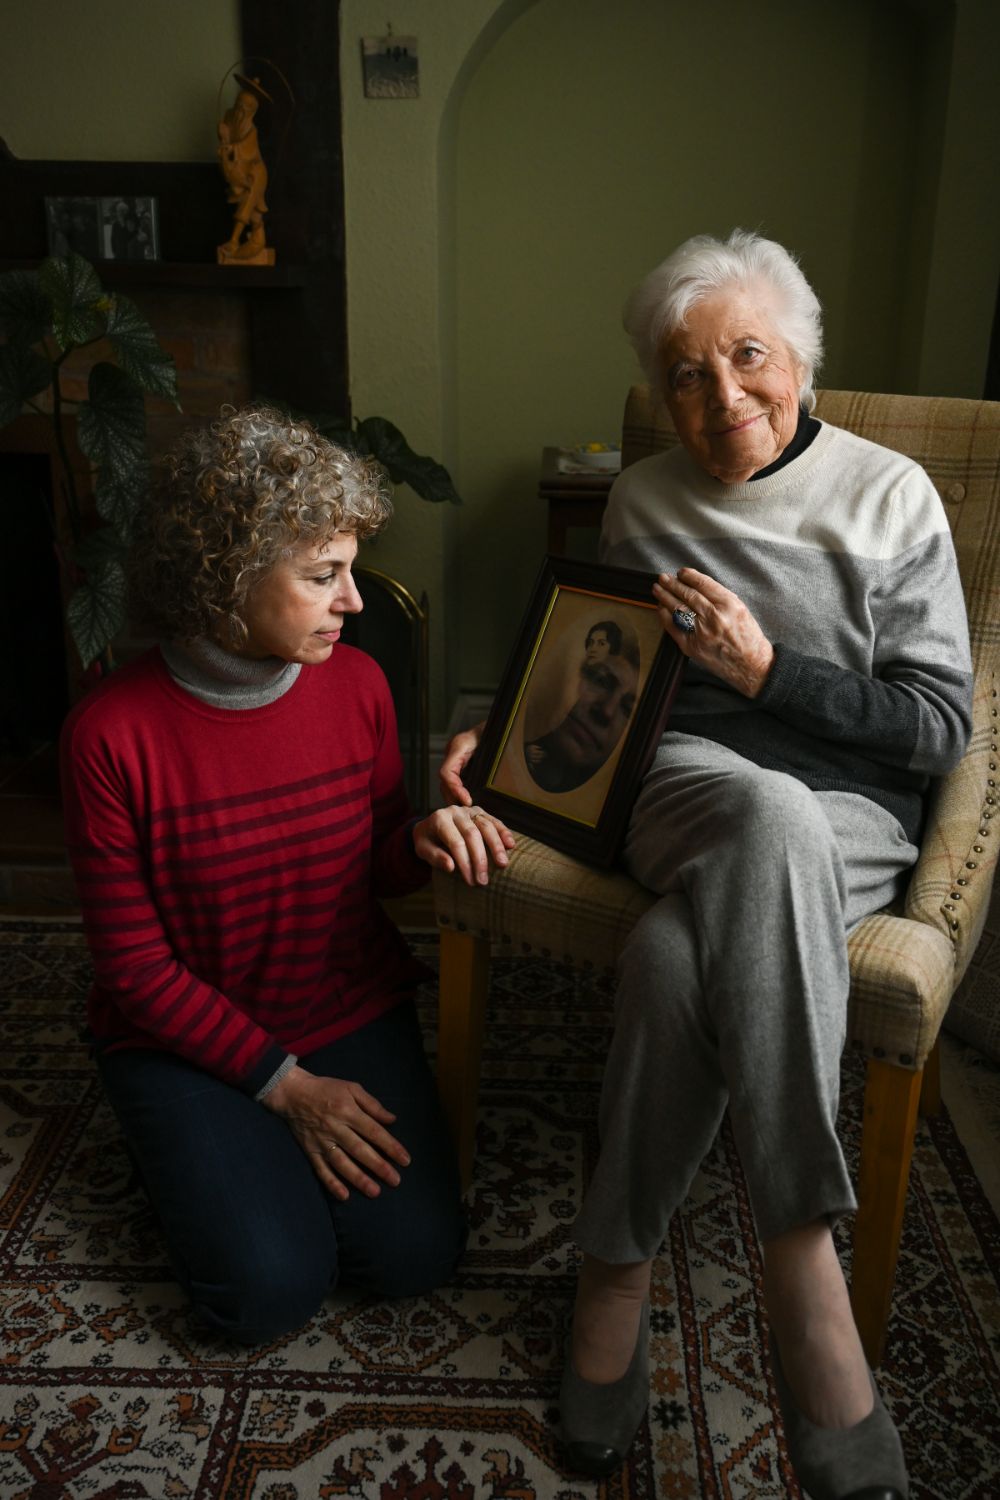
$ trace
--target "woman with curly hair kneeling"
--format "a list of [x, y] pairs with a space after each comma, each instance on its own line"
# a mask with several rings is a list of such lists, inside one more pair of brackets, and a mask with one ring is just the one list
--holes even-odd
[[177, 1274], [201, 1322], [244, 1343], [266, 1342], [303, 1324], [339, 1281], [392, 1297], [418, 1293], [446, 1281], [463, 1250], [466, 1232], [455, 1160], [423, 1049], [412, 995], [422, 971], [377, 901], [419, 888], [432, 864], [482, 883], [514, 842], [506, 828], [477, 808], [447, 808], [416, 821], [406, 803], [392, 702], [385, 678], [368, 655], [339, 642], [345, 616], [362, 608], [351, 570], [359, 542], [382, 528], [391, 510], [384, 473], [279, 413], [261, 408], [224, 412], [211, 428], [186, 434], [167, 457], [139, 524], [131, 561], [135, 596], [161, 636], [159, 645], [110, 677], [73, 709], [63, 729], [62, 754], [67, 837], [95, 971], [87, 1014], [100, 1076], [163, 1229]]

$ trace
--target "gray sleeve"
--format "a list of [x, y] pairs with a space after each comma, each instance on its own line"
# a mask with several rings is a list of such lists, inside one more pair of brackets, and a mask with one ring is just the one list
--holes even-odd
[[854, 746], [878, 763], [939, 776], [953, 767], [965, 752], [971, 732], [972, 674], [941, 662], [929, 667], [913, 663], [889, 665], [881, 677], [869, 678], [823, 659], [804, 655], [780, 644], [775, 646], [775, 662], [756, 704], [779, 719], [819, 739]]
[[256, 1102], [262, 1101], [271, 1091], [297, 1064], [298, 1059], [296, 1055], [289, 1053], [284, 1060], [261, 1088], [256, 1091], [253, 1097]]
[[897, 489], [889, 513], [889, 543], [878, 577], [864, 605], [873, 641], [870, 674], [838, 666], [828, 659], [777, 646], [774, 668], [756, 704], [797, 728], [828, 741], [854, 745], [880, 764], [934, 776], [944, 774], [960, 761], [970, 740], [972, 720], [972, 670], [965, 602], [952, 538], [930, 479], [914, 465]]

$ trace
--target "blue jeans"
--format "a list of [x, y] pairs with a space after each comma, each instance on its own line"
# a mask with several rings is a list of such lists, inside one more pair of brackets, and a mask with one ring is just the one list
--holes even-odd
[[345, 1203], [326, 1193], [286, 1123], [260, 1103], [171, 1053], [142, 1049], [100, 1053], [97, 1062], [102, 1081], [164, 1230], [175, 1271], [204, 1323], [248, 1345], [267, 1341], [302, 1326], [339, 1281], [391, 1298], [422, 1293], [449, 1279], [463, 1250], [467, 1233], [455, 1155], [423, 1047], [414, 1004], [408, 1000], [355, 1032], [299, 1060], [311, 1073], [359, 1082], [397, 1117], [390, 1130], [412, 1156], [396, 1189], [384, 1184], [374, 1200], [353, 1189]]

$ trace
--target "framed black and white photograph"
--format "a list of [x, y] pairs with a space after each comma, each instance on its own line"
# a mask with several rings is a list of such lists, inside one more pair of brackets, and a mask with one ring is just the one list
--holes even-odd
[[475, 800], [516, 829], [593, 864], [609, 865], [618, 853], [637, 791], [663, 729], [683, 670], [684, 656], [663, 630], [651, 596], [654, 575], [549, 556], [544, 561], [480, 743], [464, 778]]
[[102, 257], [101, 217], [101, 202], [97, 197], [45, 197], [45, 205], [48, 252], [51, 256], [64, 256], [74, 251], [92, 261]]
[[158, 201], [154, 196], [136, 197], [115, 196], [101, 198], [101, 230], [102, 242], [101, 257], [117, 261], [150, 261], [159, 259], [159, 238]]
[[380, 99], [406, 99], [419, 97], [419, 69], [417, 40], [416, 36], [397, 36], [391, 34], [381, 37], [367, 37], [361, 39], [364, 92], [366, 97]]

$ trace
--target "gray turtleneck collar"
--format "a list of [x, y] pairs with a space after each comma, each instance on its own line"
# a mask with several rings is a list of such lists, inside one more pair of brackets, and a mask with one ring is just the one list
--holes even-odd
[[161, 642], [160, 650], [169, 671], [176, 682], [199, 699], [213, 706], [228, 709], [253, 709], [268, 705], [284, 695], [294, 685], [302, 665], [275, 657], [258, 660], [239, 656], [205, 637], [185, 642]]

